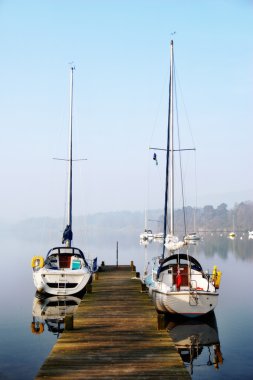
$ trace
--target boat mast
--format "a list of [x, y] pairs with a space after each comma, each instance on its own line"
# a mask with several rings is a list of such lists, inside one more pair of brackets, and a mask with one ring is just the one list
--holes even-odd
[[[173, 166], [170, 161], [172, 160], [173, 155], [170, 154], [172, 147], [171, 139], [173, 138], [171, 125], [173, 120], [172, 108], [173, 109], [173, 73], [173, 63], [172, 65], [173, 57], [173, 40], [171, 40], [170, 49], [170, 72], [169, 95], [169, 104], [168, 117], [167, 140], [167, 144], [166, 165], [166, 169], [165, 192], [164, 215], [164, 219], [163, 248], [163, 252], [162, 256], [164, 259], [165, 249], [165, 242], [167, 231], [167, 220], [168, 198], [168, 193], [169, 175], [169, 171], [173, 170]], [[170, 193], [171, 191], [171, 181], [170, 183]], [[174, 215], [173, 217], [171, 220], [174, 220]], [[171, 180], [172, 175], [170, 175]], [[173, 223], [171, 226], [175, 225]], [[172, 209], [171, 214], [172, 216]], [[171, 227], [170, 232], [171, 234]]]
[[[68, 161], [69, 161], [68, 182], [68, 225], [70, 229], [71, 232], [72, 230], [72, 135], [73, 115], [73, 76], [74, 66], [71, 66], [70, 71], [70, 110], [69, 131], [69, 156]], [[66, 246], [70, 247], [71, 245], [71, 239], [67, 239], [66, 242]]]
[[173, 143], [174, 139], [173, 112], [173, 81], [174, 65], [173, 44], [173, 40], [171, 41], [170, 52], [170, 113], [169, 117], [170, 137], [170, 147], [169, 145], [170, 161], [169, 159], [170, 166], [169, 170], [170, 176], [169, 186], [170, 202], [170, 233], [173, 237], [174, 233], [174, 148]]

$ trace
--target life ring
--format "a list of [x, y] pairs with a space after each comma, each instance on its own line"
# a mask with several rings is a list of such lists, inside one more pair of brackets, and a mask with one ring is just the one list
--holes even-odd
[[31, 324], [31, 332], [34, 334], [38, 335], [44, 332], [44, 327], [43, 323], [38, 323], [40, 324], [33, 322]]
[[44, 261], [43, 257], [39, 256], [34, 256], [31, 261], [31, 264], [32, 268], [36, 267], [40, 267], [41, 269], [44, 265]]

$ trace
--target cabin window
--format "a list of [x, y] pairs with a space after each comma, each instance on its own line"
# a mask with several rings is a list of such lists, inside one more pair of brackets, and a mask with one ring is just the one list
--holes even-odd
[[80, 260], [76, 259], [75, 258], [72, 262], [72, 270], [80, 269], [81, 268], [81, 264]]

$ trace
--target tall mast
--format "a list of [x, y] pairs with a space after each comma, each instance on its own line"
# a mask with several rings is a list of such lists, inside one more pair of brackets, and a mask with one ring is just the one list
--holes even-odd
[[[169, 102], [168, 117], [167, 140], [167, 144], [166, 165], [166, 169], [165, 192], [164, 215], [164, 229], [163, 240], [164, 238], [163, 245], [163, 252], [162, 257], [164, 257], [165, 251], [165, 242], [167, 231], [167, 220], [168, 198], [169, 176], [169, 171], [170, 173], [170, 179], [171, 177], [171, 169], [173, 169], [173, 165], [171, 165], [171, 160], [172, 158], [170, 153], [171, 151], [171, 146], [172, 146], [171, 142], [173, 135], [171, 135], [171, 125], [173, 120], [173, 116], [172, 112], [173, 108], [173, 101], [172, 97], [173, 91], [173, 79], [172, 74], [173, 67], [172, 63], [173, 57], [173, 40], [171, 40], [170, 49], [170, 72], [169, 95]], [[171, 182], [170, 184], [170, 193], [171, 191]]]
[[[73, 74], [74, 68], [75, 67], [71, 66], [70, 73], [70, 109], [69, 130], [69, 156], [68, 161], [69, 161], [68, 182], [68, 224], [70, 228], [71, 232], [72, 230], [72, 136], [73, 116]], [[71, 240], [67, 239], [69, 240], [66, 240], [66, 244], [69, 248], [71, 245]]]
[[169, 148], [170, 158], [170, 166], [169, 170], [170, 176], [169, 186], [170, 202], [170, 233], [173, 237], [174, 233], [174, 143], [173, 145], [174, 139], [174, 135], [173, 114], [173, 83], [174, 65], [173, 44], [173, 40], [171, 41], [170, 50], [170, 113], [169, 117], [170, 137], [170, 144]]

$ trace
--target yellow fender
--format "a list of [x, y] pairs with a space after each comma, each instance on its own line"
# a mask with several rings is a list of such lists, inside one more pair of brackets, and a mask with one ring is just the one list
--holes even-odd
[[32, 268], [37, 267], [38, 267], [42, 268], [44, 265], [44, 258], [40, 256], [34, 256], [31, 261], [31, 264]]
[[217, 270], [219, 269], [216, 267], [218, 266], [214, 266], [212, 274], [212, 278], [213, 284], [216, 289], [219, 289], [221, 280], [222, 272]]
[[213, 268], [212, 276], [212, 280], [215, 282], [217, 275], [217, 267], [216, 264]]
[[44, 327], [43, 323], [40, 323], [38, 324], [34, 322], [32, 322], [31, 325], [31, 332], [34, 334], [38, 335], [44, 332]]
[[215, 285], [215, 288], [219, 289], [221, 280], [222, 273], [223, 272], [219, 271], [218, 270], [217, 275], [214, 285]]

